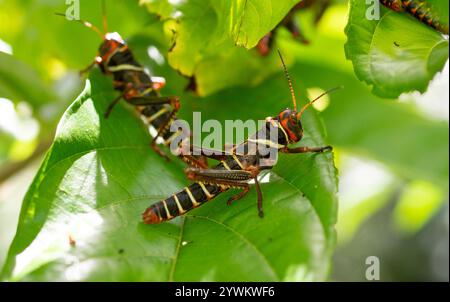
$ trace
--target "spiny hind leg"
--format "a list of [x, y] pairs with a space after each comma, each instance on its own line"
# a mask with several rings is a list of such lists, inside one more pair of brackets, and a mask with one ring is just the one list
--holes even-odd
[[[235, 174], [234, 171], [229, 171], [229, 176], [222, 175], [218, 177], [217, 172], [218, 171], [224, 172], [222, 170], [206, 169], [188, 168], [186, 173], [187, 173], [189, 179], [199, 182], [202, 182], [219, 186], [223, 188], [239, 188], [244, 190], [232, 196], [227, 200], [227, 204], [230, 206], [232, 202], [240, 199], [244, 197], [248, 193], [250, 189], [250, 185], [243, 181], [232, 180]], [[244, 178], [248, 178], [248, 174], [244, 174]], [[196, 172], [192, 172], [192, 170], [197, 170]], [[238, 170], [235, 172], [244, 172]]]
[[260, 217], [263, 217], [263, 203], [262, 205], [263, 197], [259, 182], [257, 178], [260, 171], [260, 168], [256, 166], [250, 166], [243, 170], [230, 170], [208, 169], [189, 168], [185, 170], [188, 178], [192, 180], [204, 182], [217, 185], [224, 185], [230, 187], [239, 187], [243, 189], [243, 191], [229, 198], [227, 202], [229, 204], [244, 197], [250, 191], [250, 185], [246, 181], [253, 179], [255, 183], [255, 188], [257, 192], [257, 199], [258, 213]]
[[185, 146], [186, 142], [184, 140], [179, 148], [182, 155], [191, 155], [208, 158], [216, 160], [225, 160], [228, 156], [232, 156], [232, 153], [225, 151], [209, 149], [195, 146], [191, 144], [190, 143], [188, 147]]
[[191, 167], [206, 169], [210, 168], [208, 166], [208, 164], [206, 158], [202, 156], [184, 155], [179, 155], [180, 158]]
[[192, 168], [185, 168], [185, 173], [188, 179], [196, 181], [200, 181], [204, 178], [205, 182], [209, 181], [222, 181], [244, 182], [250, 180], [258, 175], [258, 172], [255, 170], [235, 170], [213, 169], [208, 169]]

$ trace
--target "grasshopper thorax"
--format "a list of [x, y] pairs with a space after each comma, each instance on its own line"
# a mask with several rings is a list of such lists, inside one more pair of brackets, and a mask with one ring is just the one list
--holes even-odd
[[103, 41], [99, 48], [98, 54], [95, 61], [99, 65], [102, 70], [106, 70], [106, 68], [112, 56], [119, 50], [126, 46], [125, 42], [122, 38], [116, 31], [112, 33], [105, 33]]

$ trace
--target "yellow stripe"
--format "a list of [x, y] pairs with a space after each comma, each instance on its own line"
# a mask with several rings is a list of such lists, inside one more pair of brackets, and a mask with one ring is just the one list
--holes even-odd
[[174, 194], [173, 197], [176, 203], [180, 214], [182, 214], [186, 212], [183, 207], [182, 207], [178, 198], [177, 195]]
[[157, 112], [151, 116], [147, 118], [147, 122], [150, 123], [151, 123], [157, 118], [168, 111], [168, 108], [164, 107]]
[[221, 162], [223, 165], [227, 170], [231, 170], [227, 163], [225, 161], [221, 161]]
[[230, 188], [231, 186], [221, 184], [220, 187], [223, 191], [224, 190]]
[[239, 160], [235, 154], [232, 154], [233, 159], [235, 160], [242, 170], [244, 170], [244, 167]]
[[147, 88], [143, 93], [142, 91], [141, 96], [143, 96], [147, 94], [148, 94], [154, 90], [152, 87]]
[[287, 142], [291, 141], [289, 139], [289, 137], [284, 129], [280, 123], [274, 120], [270, 120], [276, 123], [278, 128], [280, 128], [282, 131], [285, 137]]
[[164, 145], [166, 145], [166, 146], [170, 144], [173, 139], [174, 139], [180, 135], [181, 135], [182, 131], [180, 130], [179, 130], [176, 132], [165, 141], [164, 140]]
[[167, 217], [169, 219], [173, 218], [173, 217], [170, 213], [169, 211], [165, 200], [161, 201], [163, 202]]
[[114, 55], [120, 51], [120, 48], [116, 48], [113, 52], [114, 53], [110, 54], [108, 58], [107, 57], [106, 65], [108, 65], [111, 59]]
[[201, 187], [204, 192], [208, 198], [209, 199], [213, 198], [215, 196], [211, 195], [211, 194], [206, 188], [202, 182], [198, 182], [198, 183]]
[[194, 207], [197, 207], [201, 205], [202, 204], [198, 203], [192, 194], [192, 193], [188, 187], [186, 187], [185, 190], [189, 197]]
[[280, 149], [284, 148], [286, 146], [276, 143], [275, 143], [269, 140], [265, 139], [248, 139], [249, 142], [253, 142], [254, 143], [268, 145], [270, 147]]
[[108, 68], [109, 71], [112, 72], [120, 71], [125, 70], [143, 71], [145, 70], [143, 68], [128, 64], [121, 64], [121, 65], [109, 67]]

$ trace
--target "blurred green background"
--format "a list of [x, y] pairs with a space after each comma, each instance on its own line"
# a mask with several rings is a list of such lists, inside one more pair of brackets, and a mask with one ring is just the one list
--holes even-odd
[[[345, 89], [330, 101], [326, 99], [315, 106], [321, 113], [330, 141], [336, 148], [336, 164], [339, 171], [339, 217], [337, 227], [338, 241], [334, 257], [331, 281], [365, 281], [366, 257], [378, 256], [381, 266], [381, 281], [449, 281], [448, 139], [448, 110], [449, 72], [448, 61], [442, 73], [437, 74], [424, 94], [415, 93], [403, 94], [398, 100], [382, 99], [372, 94], [367, 86], [356, 78], [350, 61], [346, 60], [344, 52], [345, 32], [348, 10], [346, 1], [334, 1], [316, 27], [312, 25], [313, 10], [306, 10], [295, 15], [311, 44], [306, 45], [292, 39], [285, 29], [279, 29], [275, 43], [286, 55], [293, 70], [302, 70], [302, 80], [311, 96], [336, 85], [344, 85]], [[83, 81], [77, 72], [92, 61], [99, 43], [98, 37], [78, 24], [68, 22], [53, 13], [66, 10], [63, 0], [20, 1], [0, 0], [0, 56], [0, 268], [16, 229], [21, 202], [51, 141], [58, 121], [65, 109], [82, 89]], [[135, 1], [107, 1], [108, 17], [111, 29], [120, 32], [134, 50], [138, 58], [157, 75], [166, 77], [168, 84], [165, 93], [182, 90], [189, 81], [170, 68], [152, 63], [167, 52], [170, 46], [170, 28]], [[81, 1], [81, 17], [95, 24], [101, 24], [100, 1]], [[242, 64], [259, 62], [257, 66], [269, 65], [259, 76], [259, 84], [279, 67], [277, 60], [265, 61], [254, 53]], [[218, 74], [225, 71], [228, 66], [217, 66], [212, 62], [208, 70]], [[240, 85], [251, 87], [256, 84], [247, 78], [241, 78]], [[5, 60], [5, 54], [11, 54], [15, 63], [12, 69], [10, 59]]]

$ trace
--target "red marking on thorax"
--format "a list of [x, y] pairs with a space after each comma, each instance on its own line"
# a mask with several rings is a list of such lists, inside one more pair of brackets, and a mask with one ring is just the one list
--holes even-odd
[[288, 125], [290, 118], [289, 116], [284, 116], [280, 114], [279, 119], [280, 117], [280, 122], [284, 130], [285, 130], [289, 137], [289, 140], [295, 142], [299, 140], [298, 136], [293, 132], [290, 129]]
[[117, 48], [121, 46], [121, 44], [113, 40], [108, 40], [110, 41], [106, 42], [110, 44], [109, 50], [104, 54], [101, 54], [101, 58], [102, 62], [107, 62], [117, 49]]

